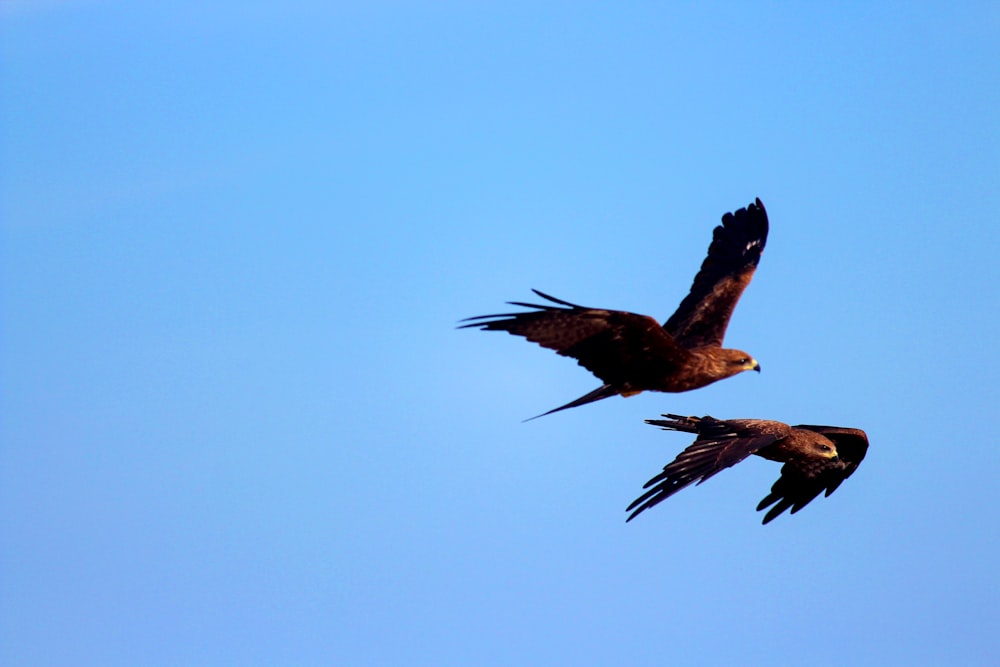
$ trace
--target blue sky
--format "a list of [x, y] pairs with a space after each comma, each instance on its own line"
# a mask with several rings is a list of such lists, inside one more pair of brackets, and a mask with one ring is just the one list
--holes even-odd
[[[1000, 14], [995, 3], [841, 3], [835, 8], [774, 3], [236, 3], [12, 2], [0, 5], [0, 226], [0, 663], [7, 665], [773, 665], [997, 664], [1000, 659], [1000, 510], [997, 505], [998, 215], [1000, 208]], [[459, 318], [500, 311], [536, 288], [578, 303], [668, 317], [687, 291], [721, 215], [761, 197], [770, 213], [771, 233], [763, 260], [730, 325], [726, 343], [750, 351], [764, 368], [692, 393], [615, 399], [522, 423], [595, 387], [595, 379], [568, 360], [508, 336], [454, 330]], [[689, 439], [642, 424], [667, 411], [863, 427], [873, 443], [863, 467], [835, 493], [763, 528], [754, 509], [779, 467], [757, 458], [684, 491], [626, 526], [624, 508]]]

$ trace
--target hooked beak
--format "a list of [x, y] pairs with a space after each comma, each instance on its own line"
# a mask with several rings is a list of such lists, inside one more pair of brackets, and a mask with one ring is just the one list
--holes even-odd
[[755, 361], [753, 366], [751, 370], [753, 370], [759, 373], [761, 372], [761, 368], [759, 363]]

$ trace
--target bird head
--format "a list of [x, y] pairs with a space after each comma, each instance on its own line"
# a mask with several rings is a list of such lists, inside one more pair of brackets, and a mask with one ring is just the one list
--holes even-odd
[[834, 461], [839, 461], [839, 454], [834, 444], [831, 442], [818, 441], [811, 444], [811, 449], [815, 456], [818, 458]]
[[723, 359], [731, 375], [746, 371], [752, 370], [759, 373], [761, 369], [759, 363], [749, 354], [740, 350], [730, 349], [724, 349], [720, 351], [723, 355]]

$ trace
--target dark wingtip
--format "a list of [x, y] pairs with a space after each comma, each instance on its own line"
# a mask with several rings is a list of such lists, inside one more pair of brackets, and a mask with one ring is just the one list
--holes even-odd
[[626, 518], [625, 522], [628, 523], [631, 521], [652, 505], [644, 504], [647, 499], [647, 494], [645, 494], [634, 501], [626, 508], [626, 512], [630, 512], [629, 516]]
[[756, 508], [757, 511], [762, 511], [770, 506], [762, 521], [762, 525], [766, 525], [783, 513], [789, 508], [791, 504], [788, 499], [772, 491], [760, 501]]
[[762, 525], [766, 525], [772, 521], [785, 511], [786, 507], [776, 506], [766, 513], [762, 521]]

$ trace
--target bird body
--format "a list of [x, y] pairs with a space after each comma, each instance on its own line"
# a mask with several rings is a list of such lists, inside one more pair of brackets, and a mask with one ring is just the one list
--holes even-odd
[[533, 310], [468, 318], [462, 327], [508, 332], [572, 358], [604, 382], [602, 386], [571, 402], [549, 411], [544, 415], [616, 395], [629, 396], [645, 391], [680, 392], [693, 390], [748, 370], [760, 371], [760, 365], [746, 352], [722, 347], [723, 338], [735, 305], [751, 280], [765, 245], [768, 231], [767, 213], [758, 198], [752, 205], [723, 216], [722, 223], [714, 229], [712, 243], [688, 294], [663, 326], [652, 317], [628, 312], [580, 306], [533, 289], [536, 294], [551, 303], [543, 304], [516, 302], [510, 304]]
[[774, 505], [765, 515], [763, 523], [768, 523], [787, 509], [793, 514], [824, 492], [828, 496], [857, 469], [866, 454], [868, 447], [867, 435], [860, 429], [827, 426], [805, 425], [792, 426], [778, 421], [751, 419], [718, 420], [709, 416], [701, 418], [667, 414], [663, 420], [646, 420], [650, 424], [669, 430], [697, 434], [696, 440], [643, 486], [646, 492], [630, 504], [628, 521], [692, 484], [698, 484], [753, 455], [784, 463], [779, 479], [773, 485], [771, 491], [758, 505], [758, 511]]

